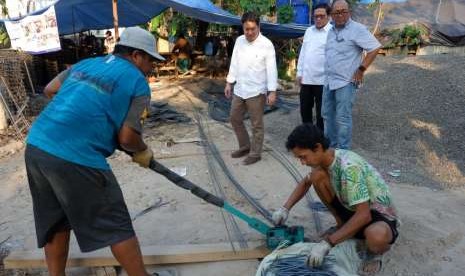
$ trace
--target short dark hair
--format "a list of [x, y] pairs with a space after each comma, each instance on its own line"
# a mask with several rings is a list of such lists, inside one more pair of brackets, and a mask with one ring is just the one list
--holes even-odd
[[335, 4], [338, 2], [344, 2], [348, 5], [349, 11], [352, 7], [351, 6], [351, 3], [349, 1], [345, 0], [334, 0], [331, 4], [330, 8], [331, 10], [334, 9]]
[[313, 10], [314, 12], [317, 9], [323, 9], [325, 10], [327, 15], [330, 15], [331, 9], [331, 8], [328, 4], [324, 3], [319, 3], [321, 4], [316, 5]]
[[242, 15], [241, 22], [243, 25], [246, 22], [255, 22], [257, 25], [257, 27], [260, 23], [260, 19], [258, 15], [254, 12], [246, 12]]
[[105, 34], [108, 35], [112, 35], [112, 32], [109, 30], [107, 30]]
[[321, 144], [324, 150], [329, 149], [329, 140], [326, 138], [318, 127], [310, 123], [305, 123], [296, 127], [287, 138], [286, 145], [287, 150], [291, 150], [297, 147], [304, 149], [309, 149], [314, 150], [317, 148], [317, 144]]
[[116, 44], [114, 49], [113, 54], [118, 55], [126, 56], [130, 55], [135, 51], [139, 51], [143, 52], [144, 51], [135, 48], [123, 45], [117, 44]]

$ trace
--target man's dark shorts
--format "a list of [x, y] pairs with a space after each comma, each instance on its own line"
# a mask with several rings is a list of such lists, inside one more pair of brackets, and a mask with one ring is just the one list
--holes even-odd
[[56, 232], [72, 229], [77, 239], [81, 251], [87, 252], [102, 248], [128, 239], [135, 236], [131, 220], [120, 188], [111, 170], [101, 170], [75, 164], [49, 154], [31, 145], [27, 145], [25, 155], [26, 169], [33, 202], [34, 215], [38, 245], [41, 249], [50, 240]]
[[[392, 234], [392, 239], [390, 244], [394, 244], [398, 236], [397, 222], [389, 219], [379, 212], [375, 210], [371, 210], [372, 221], [365, 226], [354, 235], [355, 238], [360, 239], [365, 239], [364, 230], [370, 225], [376, 222], [382, 221], [386, 223], [390, 227]], [[346, 222], [356, 213], [352, 211], [345, 208], [336, 196], [331, 203], [331, 205], [335, 210], [343, 222]]]

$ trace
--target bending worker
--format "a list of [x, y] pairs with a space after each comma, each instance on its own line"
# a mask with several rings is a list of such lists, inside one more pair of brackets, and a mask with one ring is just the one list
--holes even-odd
[[395, 242], [398, 235], [397, 227], [398, 221], [391, 194], [387, 185], [377, 170], [358, 154], [349, 150], [329, 148], [329, 142], [318, 128], [311, 124], [302, 124], [294, 129], [287, 139], [286, 146], [302, 164], [312, 167], [311, 173], [300, 182], [282, 207], [273, 213], [273, 220], [276, 225], [282, 224], [286, 221], [289, 211], [309, 190], [312, 185], [320, 199], [327, 207], [336, 220], [337, 225], [333, 231], [327, 231], [324, 235], [324, 240], [312, 247], [308, 262], [312, 266], [321, 266], [324, 258], [335, 245], [351, 238], [362, 239], [370, 257], [365, 263], [362, 269], [370, 273], [377, 272], [381, 267], [381, 255], [390, 249], [391, 245]]
[[149, 32], [137, 27], [132, 27], [125, 30], [111, 55], [83, 60], [60, 74], [47, 85], [45, 93], [52, 100], [36, 120], [29, 133], [25, 153], [26, 168], [32, 198], [37, 238], [39, 248], [44, 248], [49, 274], [53, 276], [64, 275], [68, 253], [70, 234], [72, 229], [82, 252], [87, 252], [110, 246], [113, 255], [130, 276], [148, 275], [144, 267], [140, 247], [119, 185], [106, 159], [119, 147], [133, 154], [132, 160], [142, 166], [147, 168], [154, 152], [142, 140], [142, 122], [148, 113], [151, 91], [144, 76], [152, 70], [154, 60], [164, 60], [156, 51], [156, 43], [154, 38]]

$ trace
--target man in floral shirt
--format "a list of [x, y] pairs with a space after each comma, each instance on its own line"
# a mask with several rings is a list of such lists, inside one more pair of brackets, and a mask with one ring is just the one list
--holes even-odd
[[308, 191], [312, 184], [321, 201], [329, 208], [337, 223], [336, 230], [325, 233], [323, 240], [312, 248], [308, 261], [310, 266], [320, 266], [331, 248], [337, 244], [351, 238], [364, 239], [369, 258], [365, 263], [362, 270], [369, 273], [377, 272], [381, 267], [381, 254], [385, 253], [395, 241], [398, 235], [397, 227], [398, 221], [395, 208], [392, 202], [392, 196], [387, 185], [375, 168], [360, 156], [350, 150], [346, 150], [329, 148], [329, 142], [323, 135], [319, 129], [311, 124], [303, 124], [294, 129], [288, 138], [286, 146], [303, 164], [312, 167], [312, 172], [300, 182], [284, 205], [272, 215], [276, 225], [284, 223], [288, 216], [289, 211]]

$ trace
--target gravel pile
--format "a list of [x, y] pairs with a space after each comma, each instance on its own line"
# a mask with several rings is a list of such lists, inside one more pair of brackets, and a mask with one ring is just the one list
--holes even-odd
[[[400, 177], [391, 177], [390, 180], [399, 182], [436, 188], [450, 188], [465, 187], [465, 56], [443, 55], [441, 56], [401, 57], [378, 57], [366, 76], [364, 85], [358, 92], [354, 112], [353, 149], [367, 158], [385, 175], [394, 170], [400, 170]], [[267, 134], [274, 144], [282, 149], [285, 139], [295, 125], [300, 124], [300, 116], [297, 110], [291, 114], [289, 119], [284, 120], [279, 118], [280, 114], [267, 115]], [[271, 122], [280, 120], [280, 125]]]

